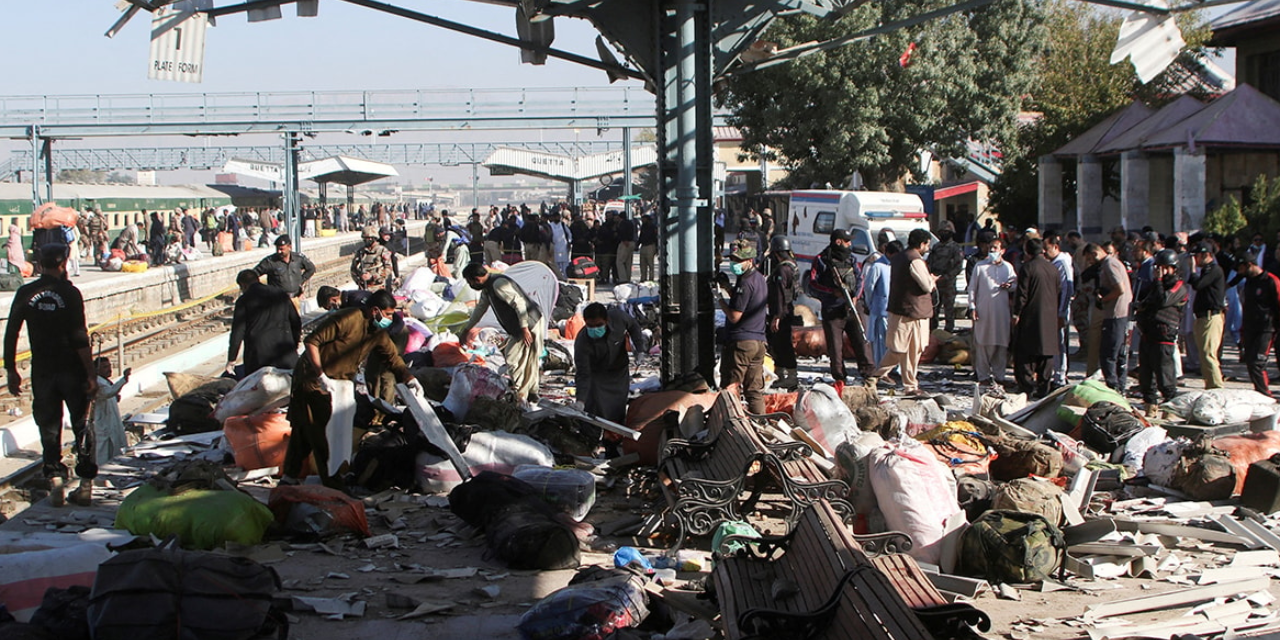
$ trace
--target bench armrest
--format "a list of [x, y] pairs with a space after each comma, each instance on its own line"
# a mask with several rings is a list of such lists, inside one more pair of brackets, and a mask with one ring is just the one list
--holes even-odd
[[989, 615], [967, 603], [956, 602], [948, 604], [914, 610], [916, 615], [936, 640], [977, 640], [982, 637], [975, 631], [988, 632], [992, 626]]
[[738, 618], [738, 625], [746, 637], [759, 638], [810, 638], [819, 636], [830, 623], [847, 585], [852, 579], [863, 571], [874, 570], [870, 565], [859, 565], [846, 573], [828, 596], [827, 600], [815, 610], [806, 612], [793, 612], [762, 608], [757, 608], [742, 612]]
[[893, 531], [875, 534], [856, 534], [852, 536], [855, 542], [869, 559], [882, 555], [906, 553], [913, 547], [913, 543], [909, 535], [901, 532]]
[[814, 451], [808, 444], [798, 441], [793, 442], [771, 443], [764, 443], [769, 452], [784, 462], [793, 462], [808, 458]]
[[714, 447], [714, 441], [700, 442], [682, 439], [670, 439], [664, 444], [661, 456], [662, 459], [678, 458], [693, 462], [701, 461], [709, 456]]

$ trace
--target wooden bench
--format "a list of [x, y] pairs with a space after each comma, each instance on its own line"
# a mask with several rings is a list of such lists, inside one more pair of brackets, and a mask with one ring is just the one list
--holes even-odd
[[712, 575], [712, 589], [720, 609], [724, 635], [731, 640], [754, 638], [845, 640], [896, 639], [931, 639], [931, 634], [911, 610], [887, 577], [865, 558], [837, 514], [826, 504], [820, 501], [805, 508], [790, 533], [782, 537], [737, 540], [744, 548], [729, 557], [718, 557]]
[[[698, 441], [668, 436], [662, 444], [658, 468], [660, 484], [678, 527], [678, 538], [674, 548], [678, 549], [689, 535], [700, 536], [712, 533], [720, 523], [729, 520], [741, 520], [744, 514], [750, 512], [762, 492], [765, 476], [760, 473], [764, 455], [743, 422], [727, 420], [727, 408], [722, 396], [716, 400], [704, 422], [702, 410], [696, 407], [686, 410], [681, 431], [696, 432], [706, 428], [706, 436]], [[748, 489], [747, 480], [751, 480], [750, 495], [744, 500], [741, 495]]]
[[[722, 521], [739, 519], [751, 512], [766, 487], [775, 486], [787, 499], [791, 509], [786, 518], [789, 527], [794, 525], [804, 507], [816, 501], [827, 501], [847, 522], [853, 519], [853, 507], [847, 502], [848, 484], [829, 478], [824, 471], [809, 459], [813, 449], [801, 442], [771, 443], [760, 437], [750, 416], [744, 410], [735, 384], [720, 393], [703, 421], [701, 409], [691, 408], [680, 422], [678, 432], [689, 433], [706, 429], [707, 435], [700, 443], [670, 436], [664, 441], [659, 464], [660, 481], [680, 531], [675, 548], [680, 547], [687, 536], [710, 534]], [[870, 549], [889, 539], [872, 536], [864, 542]], [[751, 494], [744, 498], [742, 494], [749, 489]], [[756, 419], [769, 419], [774, 416], [763, 416]]]
[[729, 540], [744, 545], [735, 555], [717, 558], [712, 584], [721, 612], [727, 638], [817, 638], [821, 639], [902, 638], [978, 638], [973, 629], [990, 630], [989, 616], [966, 603], [948, 603], [911, 557], [897, 553], [869, 557], [830, 505], [819, 502], [806, 507], [796, 525], [787, 536], [755, 539], [736, 537]]

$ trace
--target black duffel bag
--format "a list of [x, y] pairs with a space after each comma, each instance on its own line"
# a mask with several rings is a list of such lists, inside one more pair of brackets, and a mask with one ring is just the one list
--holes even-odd
[[1145, 423], [1131, 411], [1115, 403], [1108, 401], [1099, 401], [1090, 406], [1081, 421], [1081, 438], [1085, 444], [1101, 454], [1108, 455], [1121, 448], [1135, 435], [1146, 427]]

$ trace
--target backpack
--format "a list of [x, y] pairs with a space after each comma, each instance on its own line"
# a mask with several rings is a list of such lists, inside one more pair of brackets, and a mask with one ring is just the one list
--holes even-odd
[[962, 534], [957, 569], [960, 574], [999, 583], [1024, 583], [1046, 580], [1058, 568], [1064, 556], [1066, 545], [1062, 533], [1041, 515], [1014, 511], [992, 510], [982, 515]]
[[1107, 455], [1122, 447], [1135, 435], [1146, 427], [1142, 420], [1118, 404], [1108, 401], [1099, 401], [1090, 406], [1087, 410], [1081, 422], [1081, 438], [1085, 444], [1102, 454]]
[[1063, 512], [1061, 500], [1062, 490], [1056, 485], [1048, 481], [1028, 477], [1014, 480], [1002, 485], [996, 490], [989, 508], [995, 510], [1015, 511], [1043, 515], [1051, 524], [1060, 525], [1063, 519]]
[[989, 474], [992, 480], [1003, 482], [1025, 477], [1031, 475], [1049, 478], [1058, 477], [1063, 467], [1063, 455], [1058, 449], [1042, 442], [1009, 437], [991, 443], [998, 455], [989, 462]]
[[591, 258], [584, 256], [573, 259], [567, 269], [567, 277], [575, 279], [586, 279], [598, 277], [599, 269], [595, 262]]
[[284, 613], [273, 606], [273, 597], [281, 587], [279, 578], [273, 570], [248, 559], [180, 549], [171, 537], [161, 548], [124, 551], [99, 566], [88, 606], [88, 620], [95, 640], [247, 640], [275, 633], [282, 640], [287, 637], [288, 621]]

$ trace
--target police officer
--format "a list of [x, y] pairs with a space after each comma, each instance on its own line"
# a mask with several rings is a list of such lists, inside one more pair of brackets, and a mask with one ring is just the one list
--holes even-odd
[[870, 375], [875, 365], [871, 360], [863, 328], [855, 310], [850, 305], [853, 296], [859, 289], [858, 277], [854, 265], [851, 250], [852, 236], [846, 229], [837, 229], [832, 232], [830, 244], [815, 257], [806, 278], [809, 292], [821, 302], [823, 328], [832, 376], [837, 381], [844, 382], [846, 378], [842, 336], [847, 336], [854, 353], [859, 372], [864, 378]]
[[22, 324], [27, 323], [31, 358], [32, 413], [40, 433], [43, 452], [43, 473], [51, 488], [50, 499], [54, 506], [62, 506], [68, 470], [62, 459], [63, 404], [67, 407], [74, 435], [77, 460], [75, 471], [81, 482], [71, 499], [78, 504], [88, 505], [92, 498], [92, 480], [97, 474], [93, 431], [87, 424], [90, 401], [98, 392], [97, 371], [93, 363], [81, 292], [68, 280], [66, 266], [69, 253], [67, 245], [54, 243], [41, 248], [41, 277], [19, 288], [13, 299], [5, 334], [4, 356], [8, 387], [13, 396], [19, 395], [22, 378], [17, 369], [17, 343]]
[[776, 236], [771, 239], [770, 250], [771, 267], [767, 281], [768, 289], [768, 310], [767, 343], [779, 378], [773, 386], [782, 389], [794, 389], [798, 387], [797, 362], [792, 336], [794, 321], [793, 305], [798, 284], [798, 270], [788, 237]]
[[306, 284], [316, 271], [314, 264], [302, 253], [293, 251], [290, 237], [285, 233], [275, 239], [276, 252], [262, 259], [254, 269], [255, 274], [267, 276], [267, 284], [282, 290], [292, 298], [300, 297]]
[[1167, 401], [1177, 394], [1177, 382], [1174, 359], [1176, 343], [1188, 296], [1187, 288], [1178, 273], [1178, 255], [1172, 249], [1162, 249], [1153, 258], [1153, 281], [1135, 307], [1137, 321], [1141, 334], [1139, 353], [1140, 384], [1148, 416], [1155, 417], [1160, 396]]
[[1246, 278], [1241, 291], [1242, 320], [1241, 331], [1241, 355], [1255, 389], [1260, 393], [1270, 396], [1268, 375], [1265, 368], [1272, 340], [1280, 321], [1280, 280], [1276, 275], [1265, 271], [1258, 264], [1259, 252], [1251, 246], [1240, 256], [1235, 265], [1238, 274]]

